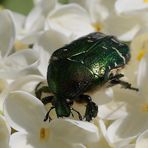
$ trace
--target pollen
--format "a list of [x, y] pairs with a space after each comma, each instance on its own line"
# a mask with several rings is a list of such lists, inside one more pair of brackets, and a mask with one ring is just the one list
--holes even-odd
[[18, 40], [17, 40], [14, 45], [15, 50], [17, 51], [28, 48], [28, 45]]
[[137, 60], [140, 61], [142, 61], [140, 60], [144, 57], [145, 53], [145, 50], [141, 50], [137, 56]]
[[40, 131], [40, 140], [43, 141], [48, 139], [49, 135], [49, 129], [47, 128], [41, 128]]
[[141, 111], [144, 112], [148, 112], [148, 103], [144, 103], [146, 104], [142, 105]]
[[100, 23], [96, 22], [97, 23], [92, 23], [92, 26], [96, 29], [94, 30], [98, 32], [101, 31], [102, 27], [102, 25]]

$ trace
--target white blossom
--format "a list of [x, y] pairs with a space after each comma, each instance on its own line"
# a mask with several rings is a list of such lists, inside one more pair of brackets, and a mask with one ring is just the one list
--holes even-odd
[[[13, 47], [15, 39], [15, 31], [14, 22], [12, 16], [11, 18], [12, 14], [9, 10], [4, 10], [0, 12], [0, 19], [4, 21], [1, 21], [0, 24], [0, 78], [14, 78], [18, 77], [31, 73], [37, 73], [36, 67], [37, 67], [39, 60], [39, 58], [38, 53], [30, 49], [23, 50], [19, 52], [13, 53]], [[6, 32], [7, 29], [7, 34]]]
[[77, 38], [87, 34], [96, 30], [94, 28], [91, 24], [91, 22], [88, 14], [85, 9], [84, 9], [80, 6], [76, 4], [68, 4], [66, 5], [61, 5], [57, 7], [52, 11], [49, 13], [47, 19], [45, 23], [45, 29], [53, 29], [60, 32], [73, 40]]
[[137, 136], [143, 132], [148, 129], [148, 124], [147, 115], [148, 109], [147, 111], [148, 101], [147, 92], [147, 88], [148, 76], [147, 78], [148, 70], [148, 56], [145, 56], [141, 61], [139, 66], [138, 73], [138, 84], [139, 92], [135, 92], [130, 90], [124, 90], [120, 91], [118, 90], [114, 90], [115, 92], [114, 94], [116, 101], [121, 101], [125, 103], [126, 105], [126, 109], [127, 115], [126, 115], [115, 121], [109, 127], [107, 132], [110, 136], [109, 137], [112, 142], [116, 142], [119, 140], [129, 138], [133, 138], [136, 136]]
[[73, 120], [69, 119], [57, 119], [53, 120], [49, 123], [50, 122], [44, 122], [43, 120], [47, 111], [45, 109], [43, 104], [36, 98], [30, 94], [22, 91], [16, 91], [11, 93], [10, 93], [8, 97], [5, 99], [4, 108], [4, 112], [5, 116], [11, 127], [12, 127], [18, 131], [17, 133], [12, 134], [10, 142], [11, 148], [19, 148], [20, 146], [24, 148], [39, 148], [44, 147], [42, 148], [55, 147], [72, 147], [72, 148], [77, 146], [74, 145], [78, 145], [80, 144], [85, 145], [97, 142], [99, 139], [99, 135], [97, 127], [94, 124], [86, 122]]

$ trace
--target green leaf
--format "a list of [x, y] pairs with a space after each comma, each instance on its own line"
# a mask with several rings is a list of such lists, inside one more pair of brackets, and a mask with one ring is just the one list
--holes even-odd
[[32, 9], [33, 5], [33, 1], [31, 0], [0, 0], [0, 4], [4, 6], [4, 8], [9, 9], [13, 11], [18, 12], [22, 14], [26, 14], [24, 15], [28, 14], [28, 12]]
[[60, 3], [65, 4], [69, 3], [69, 0], [59, 0]]

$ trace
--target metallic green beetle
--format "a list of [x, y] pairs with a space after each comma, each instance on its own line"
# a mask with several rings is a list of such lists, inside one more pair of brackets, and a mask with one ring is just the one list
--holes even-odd
[[[120, 80], [120, 78], [124, 76], [119, 70], [123, 68], [127, 64], [130, 59], [130, 51], [127, 45], [119, 41], [113, 36], [108, 36], [104, 34], [99, 32], [95, 32], [87, 35], [78, 39], [67, 45], [55, 51], [51, 56], [48, 68], [47, 77], [48, 85], [48, 89], [44, 87], [45, 88], [38, 89], [39, 84], [36, 88], [36, 94], [39, 99], [42, 91], [49, 91], [53, 93], [53, 96], [46, 97], [42, 99], [42, 103], [46, 104], [50, 102], [52, 103], [52, 107], [46, 115], [44, 120], [51, 119], [49, 115], [50, 112], [54, 107], [58, 118], [59, 117], [69, 117], [72, 112], [73, 111], [77, 112], [80, 120], [84, 119], [89, 122], [92, 118], [97, 116], [98, 108], [96, 104], [92, 101], [91, 97], [84, 94], [86, 93], [102, 87], [110, 87], [118, 84], [122, 85], [122, 87], [138, 91], [138, 88], [131, 87], [130, 83]], [[87, 103], [84, 117], [82, 117], [80, 113], [72, 107], [73, 101], [79, 102], [83, 102]]]

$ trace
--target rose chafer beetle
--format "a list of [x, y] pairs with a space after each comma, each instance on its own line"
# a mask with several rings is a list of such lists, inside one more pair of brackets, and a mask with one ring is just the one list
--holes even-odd
[[[47, 72], [47, 76], [48, 88], [46, 87], [39, 88], [40, 83], [37, 86], [35, 91], [38, 98], [42, 97], [41, 96], [42, 92], [50, 92], [54, 95], [43, 98], [42, 100], [43, 104], [52, 103], [52, 106], [46, 115], [44, 121], [48, 119], [51, 120], [49, 114], [51, 110], [55, 108], [56, 113], [58, 117], [69, 117], [73, 111], [77, 112], [77, 113], [81, 121], [84, 117], [87, 122], [93, 119], [92, 118], [96, 117], [98, 112], [98, 106], [92, 101], [91, 97], [84, 93], [89, 92], [96, 90], [98, 90], [103, 87], [110, 87], [119, 84], [125, 88], [134, 90], [138, 91], [138, 89], [131, 86], [131, 84], [120, 79], [125, 76], [120, 73], [120, 69], [124, 68], [127, 63], [129, 62], [130, 58], [130, 51], [127, 45], [123, 43], [118, 40], [113, 36], [108, 36], [104, 34], [99, 32], [95, 32], [87, 35], [78, 39], [67, 45], [61, 48], [56, 50], [51, 56]], [[86, 108], [85, 114], [83, 118], [80, 113], [72, 107], [73, 101], [79, 102], [83, 102], [87, 103]]]

